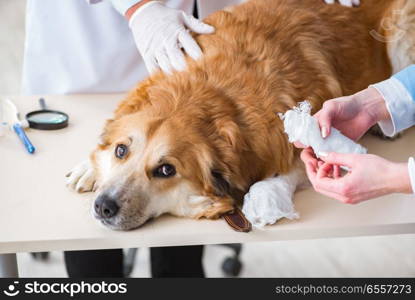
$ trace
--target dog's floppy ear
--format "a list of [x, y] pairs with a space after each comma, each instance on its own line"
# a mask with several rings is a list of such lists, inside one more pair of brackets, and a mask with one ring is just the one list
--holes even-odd
[[212, 176], [212, 180], [214, 188], [215, 194], [217, 196], [222, 197], [229, 194], [230, 190], [230, 183], [225, 179], [220, 171], [216, 170], [212, 170], [211, 172]]
[[226, 175], [227, 174], [226, 167], [214, 162], [211, 153], [206, 145], [199, 145], [196, 156], [200, 172], [193, 173], [194, 175], [198, 175], [203, 191], [201, 196], [208, 198], [210, 204], [202, 210], [200, 214], [195, 217], [197, 218], [202, 218], [215, 219], [220, 217], [226, 213], [233, 210], [234, 200], [230, 195], [231, 185]]
[[234, 210], [234, 199], [229, 196], [223, 196], [223, 197], [211, 195], [209, 198], [211, 202], [210, 206], [209, 206], [202, 211], [196, 218], [216, 219], [220, 217], [225, 214]]
[[[246, 140], [239, 127], [232, 119], [226, 116], [219, 117], [213, 123], [215, 127], [215, 132], [211, 135], [210, 140], [212, 141], [216, 151], [216, 161], [220, 168], [215, 167], [223, 171], [221, 173], [223, 178], [227, 179], [228, 183], [232, 184], [233, 187], [240, 188], [244, 185], [243, 177], [235, 174], [241, 174], [243, 168], [241, 158], [243, 157], [242, 153], [248, 148]], [[229, 178], [232, 178], [232, 182], [229, 181]]]
[[98, 145], [100, 148], [104, 148], [109, 145], [108, 136], [112, 123], [113, 125], [114, 119], [108, 119], [105, 124], [104, 127], [104, 128], [100, 136], [99, 137]]
[[218, 146], [224, 150], [234, 152], [238, 152], [246, 146], [244, 141], [243, 136], [239, 127], [231, 118], [226, 117], [222, 117], [215, 120], [214, 122], [219, 139], [216, 141]]

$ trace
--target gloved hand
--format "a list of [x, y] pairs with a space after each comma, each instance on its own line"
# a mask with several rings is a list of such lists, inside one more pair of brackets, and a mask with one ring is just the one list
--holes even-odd
[[[342, 5], [351, 7], [355, 6], [359, 6], [360, 4], [360, 0], [338, 0], [338, 2]], [[333, 4], [337, 1], [335, 0], [323, 0], [328, 4]]]
[[198, 59], [202, 54], [201, 49], [189, 32], [189, 30], [201, 34], [209, 34], [214, 32], [214, 27], [206, 24], [189, 15], [182, 11], [166, 7], [164, 4], [158, 1], [152, 1], [137, 9], [132, 16], [128, 24], [132, 30], [137, 47], [142, 57], [149, 72], [152, 73], [160, 68], [165, 72], [169, 73], [174, 69], [181, 71], [186, 67], [186, 63], [183, 51], [193, 59]]

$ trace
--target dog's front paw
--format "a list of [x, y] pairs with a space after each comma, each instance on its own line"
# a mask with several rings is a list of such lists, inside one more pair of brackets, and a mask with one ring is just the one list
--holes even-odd
[[81, 163], [76, 166], [66, 175], [67, 179], [66, 182], [67, 186], [73, 189], [79, 193], [88, 192], [94, 191], [96, 187], [96, 175], [94, 170], [89, 160], [88, 160]]
[[275, 223], [280, 219], [284, 217], [291, 219], [296, 219], [299, 215], [295, 212], [292, 200], [293, 192], [293, 188], [290, 184], [278, 177], [274, 178], [271, 178], [258, 182], [251, 186], [248, 193], [244, 197], [244, 201], [242, 210], [247, 219], [251, 222], [252, 225], [258, 228], [262, 228], [266, 225]]

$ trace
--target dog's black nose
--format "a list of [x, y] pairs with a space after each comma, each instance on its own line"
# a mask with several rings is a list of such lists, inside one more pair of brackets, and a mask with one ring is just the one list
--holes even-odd
[[112, 198], [106, 194], [103, 194], [98, 196], [98, 197], [95, 201], [94, 208], [96, 213], [101, 217], [105, 219], [108, 219], [116, 215], [119, 210], [119, 207], [115, 199]]

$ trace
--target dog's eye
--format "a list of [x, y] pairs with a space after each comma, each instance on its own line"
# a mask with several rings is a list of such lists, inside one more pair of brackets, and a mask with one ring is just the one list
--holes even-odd
[[128, 152], [128, 148], [127, 146], [123, 144], [119, 144], [119, 146], [118, 144], [115, 150], [115, 156], [120, 159], [124, 158], [125, 156]]
[[163, 164], [155, 169], [153, 172], [153, 176], [158, 177], [170, 177], [175, 175], [176, 173], [175, 167], [173, 165], [167, 164]]

